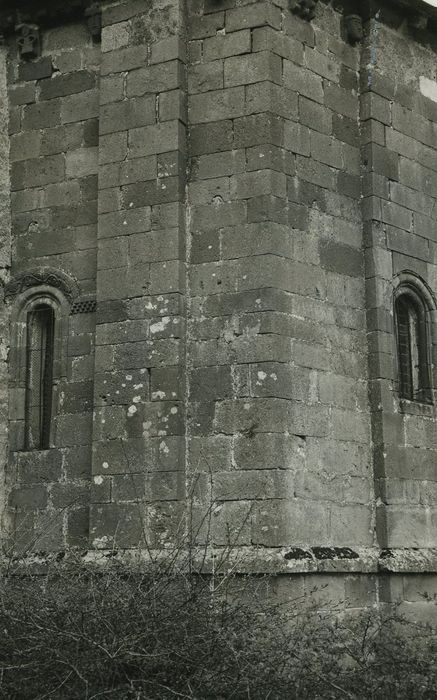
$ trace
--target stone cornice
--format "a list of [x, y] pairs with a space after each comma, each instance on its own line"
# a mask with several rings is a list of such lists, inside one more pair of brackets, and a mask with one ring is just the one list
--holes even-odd
[[[13, 33], [17, 24], [30, 22], [42, 26], [52, 26], [73, 21], [79, 18], [83, 19], [85, 11], [93, 4], [93, 0], [38, 0], [5, 0], [1, 3], [0, 12], [0, 34], [6, 34]], [[332, 1], [334, 6], [346, 14], [359, 14], [365, 19], [376, 15], [382, 10], [391, 7], [399, 14], [404, 12], [408, 17], [421, 16], [430, 18], [437, 23], [437, 8], [433, 7], [423, 0], [289, 0], [289, 6], [291, 11], [309, 20], [313, 18], [317, 4]]]

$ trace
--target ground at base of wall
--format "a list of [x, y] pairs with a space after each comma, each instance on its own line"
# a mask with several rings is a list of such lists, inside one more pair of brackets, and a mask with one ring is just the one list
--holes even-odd
[[[53, 561], [38, 575], [12, 570], [0, 580], [0, 655], [5, 669], [0, 679], [0, 696], [30, 700], [49, 692], [53, 698], [80, 698], [109, 693], [118, 698], [165, 699], [175, 696], [190, 698], [273, 698], [364, 698], [394, 697], [402, 699], [437, 696], [437, 634], [428, 626], [406, 621], [392, 605], [359, 611], [333, 599], [340, 577], [268, 577], [239, 576], [219, 569], [214, 575], [203, 576], [180, 570], [170, 555], [152, 563], [147, 573], [134, 572], [114, 562], [103, 568], [76, 562]], [[350, 583], [365, 585], [358, 577], [350, 577]], [[299, 593], [307, 578], [308, 593]]]

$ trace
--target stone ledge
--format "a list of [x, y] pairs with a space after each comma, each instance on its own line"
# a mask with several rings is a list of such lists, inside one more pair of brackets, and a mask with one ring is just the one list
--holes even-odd
[[[229, 552], [224, 549], [216, 548], [200, 549], [189, 555], [188, 551], [182, 550], [174, 557], [175, 566], [182, 572], [193, 571], [200, 574], [221, 573], [226, 574], [257, 575], [338, 574], [437, 574], [437, 549], [380, 549], [373, 547], [347, 548], [349, 547], [277, 548], [235, 547]], [[44, 574], [50, 564], [71, 565], [78, 562], [99, 568], [107, 566], [111, 562], [133, 569], [145, 570], [154, 562], [165, 561], [168, 551], [142, 551], [133, 550], [93, 550], [50, 553], [42, 552], [23, 556], [3, 557], [0, 563], [0, 571], [18, 574]], [[172, 558], [174, 553], [170, 551]]]

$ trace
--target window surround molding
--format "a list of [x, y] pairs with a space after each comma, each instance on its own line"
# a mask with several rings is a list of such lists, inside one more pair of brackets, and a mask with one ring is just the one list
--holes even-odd
[[[434, 402], [434, 392], [436, 385], [437, 327], [437, 305], [435, 297], [428, 284], [417, 274], [409, 270], [404, 270], [392, 279], [392, 306], [395, 347], [394, 359], [395, 363], [395, 387], [398, 394], [401, 406], [408, 411], [410, 405], [415, 405], [432, 408]], [[409, 297], [417, 308], [422, 309], [423, 313], [424, 332], [423, 337], [426, 366], [425, 370], [428, 377], [430, 400], [409, 399], [400, 395], [400, 373], [398, 351], [398, 335], [396, 305], [401, 296]]]
[[50, 291], [55, 290], [61, 291], [64, 297], [72, 304], [79, 294], [79, 288], [75, 280], [65, 273], [55, 269], [49, 268], [35, 268], [22, 272], [15, 276], [5, 285], [4, 292], [4, 296], [5, 300], [13, 299], [27, 290], [44, 287]]
[[[29, 315], [38, 307], [47, 306], [53, 309], [55, 316], [53, 359], [53, 373], [52, 377], [54, 418], [59, 400], [59, 386], [62, 380], [67, 379], [67, 355], [70, 307], [80, 292], [77, 284], [65, 274], [47, 270], [38, 270], [24, 273], [11, 280], [5, 288], [5, 300], [11, 304], [11, 340], [9, 360], [10, 394], [10, 450], [13, 452], [26, 450], [26, 395], [28, 343], [28, 335], [27, 331]], [[50, 447], [55, 446], [55, 436], [53, 428], [55, 421], [51, 422]], [[52, 281], [56, 284], [46, 284]]]

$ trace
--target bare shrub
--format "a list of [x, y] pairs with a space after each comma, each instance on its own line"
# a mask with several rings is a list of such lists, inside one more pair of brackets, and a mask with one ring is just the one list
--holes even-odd
[[149, 563], [145, 574], [113, 562], [100, 569], [72, 558], [67, 562], [51, 562], [43, 575], [15, 575], [12, 570], [0, 584], [0, 697], [10, 700], [95, 698], [144, 699], [194, 698], [198, 700], [324, 698], [436, 698], [437, 690], [436, 638], [432, 630], [408, 623], [395, 615], [383, 618], [374, 612], [360, 617], [320, 616], [300, 599], [286, 605], [274, 602], [274, 596], [266, 594], [267, 580], [217, 573], [212, 577], [190, 572], [171, 552]]

